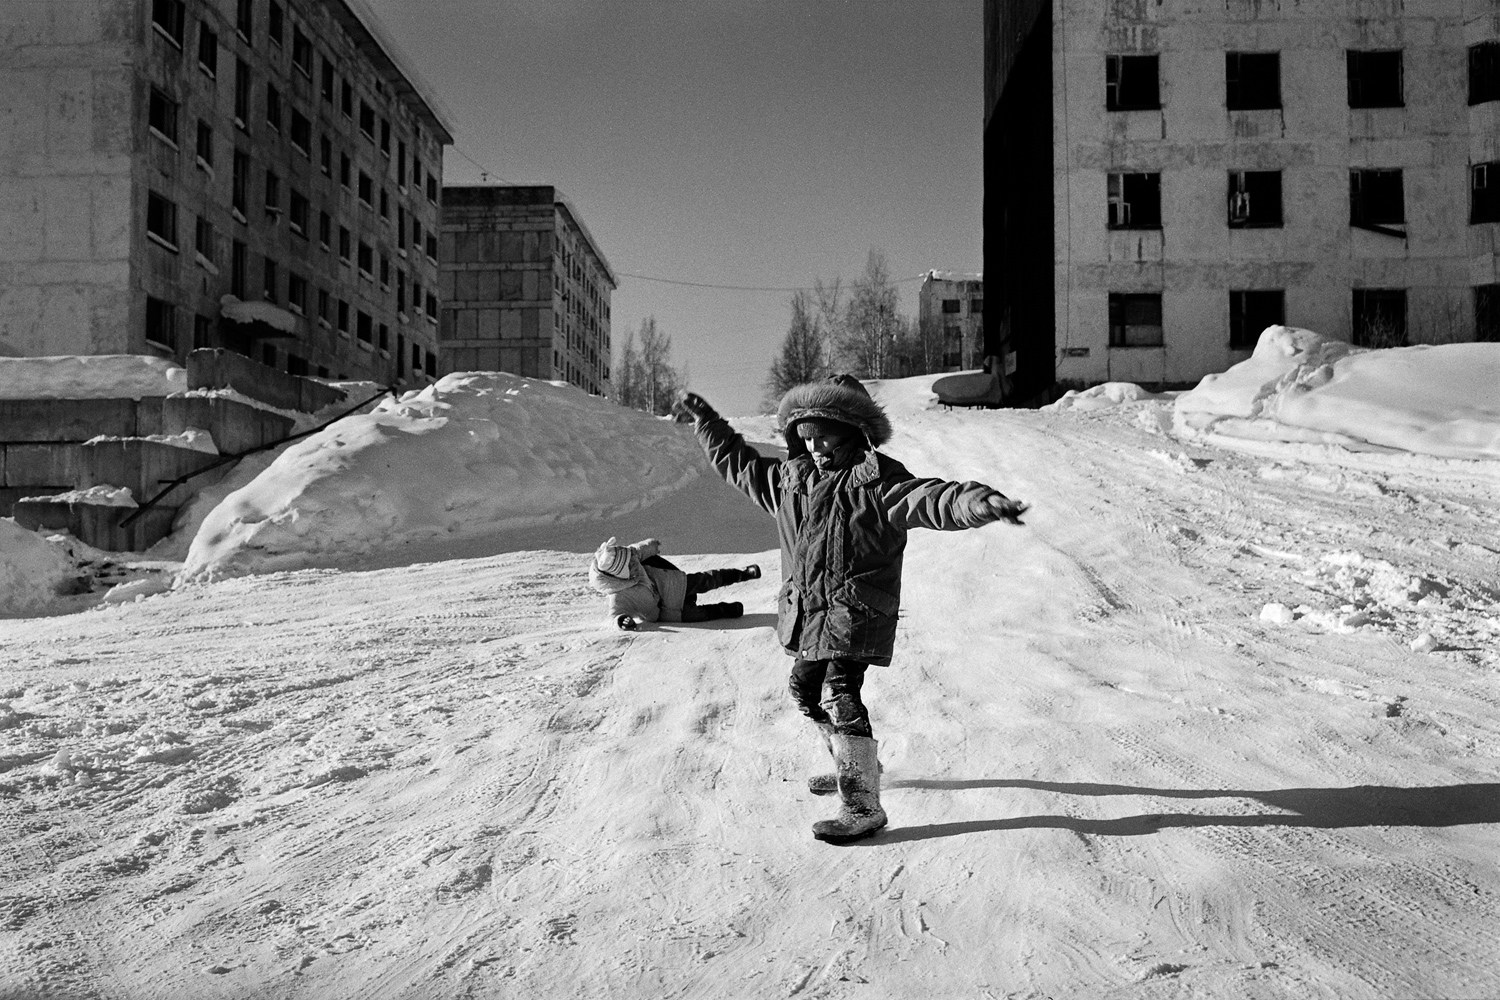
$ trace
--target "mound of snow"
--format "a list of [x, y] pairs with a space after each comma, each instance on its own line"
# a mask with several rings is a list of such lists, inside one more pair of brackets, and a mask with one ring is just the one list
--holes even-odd
[[187, 372], [171, 361], [151, 356], [125, 355], [62, 356], [19, 358], [0, 358], [0, 399], [28, 399], [137, 398], [166, 395], [187, 390]]
[[21, 527], [11, 518], [0, 518], [0, 616], [12, 616], [38, 613], [44, 610], [59, 596], [72, 593], [79, 572], [64, 550], [35, 533]]
[[1065, 412], [1069, 411], [1086, 412], [1116, 407], [1125, 403], [1169, 399], [1176, 393], [1152, 393], [1133, 383], [1121, 382], [1108, 382], [1082, 390], [1069, 390], [1060, 399], [1039, 408], [1044, 411], [1055, 412]]
[[205, 517], [188, 551], [182, 577], [193, 580], [316, 566], [355, 565], [368, 554], [388, 555], [395, 547], [480, 537], [546, 523], [589, 520], [647, 505], [694, 480], [705, 466], [690, 429], [592, 397], [570, 386], [498, 373], [459, 373], [396, 400], [386, 400], [372, 412], [349, 417], [289, 447], [257, 477], [227, 497]]
[[1367, 350], [1302, 329], [1275, 326], [1265, 329], [1251, 357], [1224, 373], [1205, 377], [1198, 387], [1176, 398], [1174, 430], [1185, 435], [1209, 433], [1258, 439], [1367, 444], [1442, 457], [1472, 459], [1500, 457], [1500, 343], [1474, 343]]

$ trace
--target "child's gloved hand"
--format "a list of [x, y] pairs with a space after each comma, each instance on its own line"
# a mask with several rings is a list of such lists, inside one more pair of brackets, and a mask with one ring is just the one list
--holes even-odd
[[638, 631], [640, 622], [634, 616], [627, 614], [623, 614], [617, 617], [616, 622], [617, 626], [622, 630], [631, 631]]
[[719, 415], [701, 396], [691, 392], [683, 392], [674, 407], [677, 412], [689, 414], [696, 422], [701, 423], [717, 419]]
[[1020, 519], [1021, 515], [1029, 509], [1029, 505], [1021, 501], [1008, 498], [997, 492], [993, 492], [983, 501], [992, 520], [1001, 520], [1018, 525], [1025, 524]]

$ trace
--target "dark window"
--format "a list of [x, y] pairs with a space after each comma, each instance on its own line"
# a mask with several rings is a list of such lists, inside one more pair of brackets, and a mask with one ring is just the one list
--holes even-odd
[[1500, 99], [1500, 42], [1490, 41], [1468, 47], [1468, 69], [1469, 85], [1468, 104], [1472, 105]]
[[425, 309], [427, 317], [431, 320], [436, 321], [438, 317], [438, 301], [436, 295], [429, 292], [425, 297]]
[[340, 153], [340, 182], [343, 187], [347, 188], [350, 186], [352, 170], [352, 164], [348, 155]]
[[422, 182], [422, 172], [421, 163], [418, 157], [414, 154], [411, 161], [412, 165], [411, 175], [412, 181], [412, 185], [419, 190]]
[[1160, 293], [1138, 293], [1134, 294], [1110, 293], [1108, 301], [1109, 317], [1109, 343], [1111, 347], [1161, 346], [1163, 342], [1162, 311], [1162, 297]]
[[232, 179], [232, 208], [239, 212], [242, 217], [248, 210], [248, 188], [250, 168], [250, 158], [249, 154], [239, 150], [235, 150], [233, 158]]
[[352, 239], [350, 231], [345, 227], [340, 226], [339, 229], [339, 258], [347, 264], [350, 259], [352, 251]]
[[310, 213], [310, 203], [304, 195], [294, 189], [290, 192], [289, 211], [289, 226], [293, 232], [306, 238]]
[[343, 80], [341, 87], [341, 111], [344, 116], [349, 117], [353, 115], [353, 92], [352, 83], [348, 80]]
[[334, 99], [335, 89], [335, 68], [333, 63], [325, 57], [321, 65], [321, 94], [323, 99], [331, 103]]
[[1114, 229], [1156, 229], [1161, 227], [1160, 173], [1113, 173], [1108, 175], [1108, 227]]
[[[426, 195], [429, 201], [436, 205], [439, 196], [437, 179], [433, 173], [429, 170], [426, 180]], [[436, 254], [428, 254], [432, 257]]]
[[1476, 164], [1471, 167], [1471, 201], [1469, 223], [1474, 224], [1500, 222], [1500, 161], [1491, 161], [1484, 163]]
[[397, 244], [398, 250], [404, 250], [406, 246], [406, 215], [404, 206], [397, 205], [397, 223], [396, 228]]
[[180, 49], [183, 43], [185, 5], [184, 0], [152, 0], [152, 18], [153, 26], [169, 39]]
[[286, 361], [286, 369], [289, 374], [301, 376], [307, 376], [309, 373], [309, 365], [306, 359], [296, 355], [288, 353]]
[[209, 317], [200, 314], [194, 316], [194, 328], [193, 349], [203, 349], [212, 347], [212, 322]]
[[178, 133], [177, 128], [178, 104], [160, 90], [153, 86], [150, 91], [148, 118], [149, 125], [157, 134], [175, 145], [177, 141]]
[[356, 334], [359, 341], [368, 344], [372, 342], [373, 323], [372, 316], [360, 310], [357, 314], [357, 323]]
[[176, 215], [177, 211], [175, 203], [154, 191], [148, 191], [147, 218], [147, 232], [156, 237], [174, 251], [177, 249], [177, 224]]
[[1230, 348], [1241, 350], [1253, 350], [1262, 332], [1269, 326], [1285, 324], [1284, 290], [1248, 290], [1243, 291], [1230, 291]]
[[275, 368], [276, 364], [276, 347], [271, 344], [263, 344], [261, 352], [261, 363], [268, 367]]
[[327, 289], [319, 288], [317, 294], [317, 315], [319, 320], [325, 323], [329, 322], [330, 299], [330, 294]]
[[306, 310], [306, 297], [307, 287], [305, 278], [293, 272], [288, 272], [287, 304], [300, 314], [304, 314]]
[[146, 306], [146, 322], [145, 335], [147, 340], [164, 347], [175, 350], [176, 311], [174, 304], [148, 295]]
[[328, 136], [322, 135], [320, 138], [320, 162], [321, 172], [326, 176], [331, 177], [332, 153], [332, 143]]
[[231, 293], [239, 298], [244, 299], [246, 295], [248, 264], [248, 249], [246, 244], [238, 240], [232, 242], [230, 286]]
[[1481, 342], [1500, 342], [1500, 284], [1488, 284], [1474, 287], [1475, 340]]
[[380, 284], [384, 287], [388, 287], [390, 282], [390, 262], [388, 257], [383, 252], [380, 256], [380, 273], [379, 271]]
[[360, 272], [367, 277], [373, 277], [374, 266], [373, 261], [373, 250], [371, 246], [363, 241], [359, 241], [357, 252], [357, 261]]
[[196, 157], [204, 166], [212, 168], [213, 163], [213, 129], [211, 125], [201, 119], [197, 122], [196, 147]]
[[1277, 227], [1283, 225], [1281, 178], [1281, 171], [1230, 171], [1228, 177], [1228, 224], [1230, 228]]
[[1371, 169], [1360, 169], [1350, 171], [1350, 225], [1358, 227], [1382, 226], [1405, 223], [1402, 170], [1398, 169], [1383, 170]]
[[437, 358], [434, 352], [428, 350], [425, 354], [425, 370], [428, 378], [437, 378]]
[[1106, 59], [1106, 108], [1110, 111], [1160, 109], [1158, 65], [1159, 56], [1155, 55], [1108, 55]]
[[299, 111], [294, 108], [291, 114], [291, 122], [290, 137], [293, 145], [306, 156], [310, 156], [311, 140], [311, 121]]
[[948, 313], [955, 314], [961, 312], [962, 303], [960, 299], [943, 299], [941, 309], [943, 313]]
[[265, 175], [264, 188], [264, 208], [268, 215], [274, 216], [280, 214], [280, 177], [273, 171], [267, 170]]
[[382, 322], [378, 327], [377, 347], [383, 352], [389, 351], [389, 333], [388, 326]]
[[1226, 107], [1231, 110], [1275, 109], [1281, 107], [1279, 76], [1279, 53], [1227, 52], [1226, 57]]
[[397, 183], [398, 187], [404, 189], [406, 185], [406, 146], [404, 142], [398, 141], [397, 170]]
[[252, 84], [250, 67], [242, 60], [236, 60], [236, 67], [234, 113], [236, 124], [243, 128], [249, 119], [249, 112]]
[[275, 0], [270, 0], [268, 11], [268, 36], [271, 42], [281, 46], [283, 40], [284, 24], [283, 9], [280, 3]]
[[349, 315], [350, 309], [347, 301], [340, 299], [337, 305], [337, 330], [346, 336], [348, 335], [350, 326], [349, 321]]
[[374, 142], [376, 128], [375, 124], [376, 118], [375, 109], [361, 99], [360, 105], [359, 126], [362, 133]]
[[404, 335], [398, 333], [396, 337], [396, 343], [395, 358], [397, 366], [396, 373], [398, 377], [404, 377], [406, 370], [406, 348]]
[[236, 23], [237, 34], [248, 44], [251, 40], [253, 27], [253, 16], [252, 12], [253, 0], [238, 0], [237, 4]]
[[403, 314], [405, 310], [406, 284], [406, 274], [399, 270], [396, 273], [397, 282], [396, 301], [396, 311]]
[[195, 248], [196, 252], [211, 263], [215, 263], [215, 234], [213, 225], [206, 217], [199, 215], [196, 220], [195, 237]]
[[380, 122], [380, 148], [382, 153], [389, 156], [390, 150], [391, 128], [389, 120], [382, 118]]
[[387, 189], [383, 187], [379, 189], [379, 212], [383, 219], [389, 219], [389, 198]]
[[412, 245], [420, 253], [422, 246], [422, 227], [419, 220], [413, 217], [412, 222]]
[[273, 85], [268, 83], [266, 93], [266, 122], [273, 130], [280, 132], [282, 125], [282, 103], [280, 91]]
[[200, 22], [200, 26], [198, 50], [198, 59], [200, 67], [211, 77], [216, 77], [217, 69], [218, 44], [217, 35], [206, 23]]
[[1360, 347], [1383, 348], [1407, 346], [1407, 294], [1405, 289], [1353, 289], [1353, 343]]
[[418, 344], [414, 342], [411, 346], [411, 367], [414, 375], [419, 373], [422, 365], [422, 347]]
[[313, 48], [310, 38], [298, 27], [294, 26], [293, 33], [292, 62], [307, 77], [311, 77], [313, 62]]
[[437, 260], [437, 233], [427, 233], [427, 256], [431, 257], [433, 260]]
[[277, 262], [267, 256], [264, 260], [263, 275], [263, 296], [266, 301], [275, 303], [277, 300], [278, 272]]
[[373, 183], [371, 177], [363, 171], [360, 171], [358, 175], [358, 196], [360, 200], [367, 205], [373, 205]]
[[1347, 50], [1348, 105], [1352, 108], [1404, 107], [1403, 84], [1403, 55], [1401, 51], [1365, 51]]
[[323, 248], [328, 249], [331, 244], [332, 221], [330, 215], [325, 211], [320, 211], [319, 222], [319, 240]]

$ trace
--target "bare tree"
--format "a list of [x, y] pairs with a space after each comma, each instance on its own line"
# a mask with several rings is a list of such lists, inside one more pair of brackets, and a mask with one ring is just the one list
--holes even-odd
[[620, 405], [658, 415], [668, 414], [676, 397], [687, 384], [686, 375], [671, 364], [671, 337], [658, 327], [652, 315], [643, 321], [638, 332], [639, 346], [637, 346], [637, 332], [627, 330], [617, 365], [616, 398]]
[[773, 361], [764, 385], [766, 392], [765, 404], [768, 411], [773, 411], [781, 398], [794, 386], [824, 378], [829, 374], [828, 338], [820, 308], [805, 290], [798, 290], [791, 298], [792, 317], [788, 332], [782, 343], [780, 353]]
[[895, 350], [906, 325], [897, 312], [898, 292], [890, 277], [884, 254], [873, 248], [869, 253], [864, 274], [853, 282], [850, 298], [844, 313], [843, 327], [837, 345], [840, 362], [849, 373], [862, 378], [886, 378], [896, 375]]

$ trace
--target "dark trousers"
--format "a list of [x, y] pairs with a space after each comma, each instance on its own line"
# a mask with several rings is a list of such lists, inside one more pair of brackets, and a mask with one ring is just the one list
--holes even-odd
[[[748, 579], [742, 569], [725, 568], [699, 572], [687, 572], [686, 590], [682, 612], [682, 620], [687, 623], [701, 622], [719, 617], [719, 605], [708, 605], [702, 608], [697, 605], [697, 596], [702, 593]], [[642, 564], [660, 569], [681, 570], [677, 566], [661, 556], [652, 556], [642, 560]]]
[[860, 695], [868, 664], [846, 659], [814, 660], [799, 659], [794, 662], [789, 679], [788, 690], [799, 710], [815, 723], [830, 723], [838, 734], [873, 738], [869, 715]]

